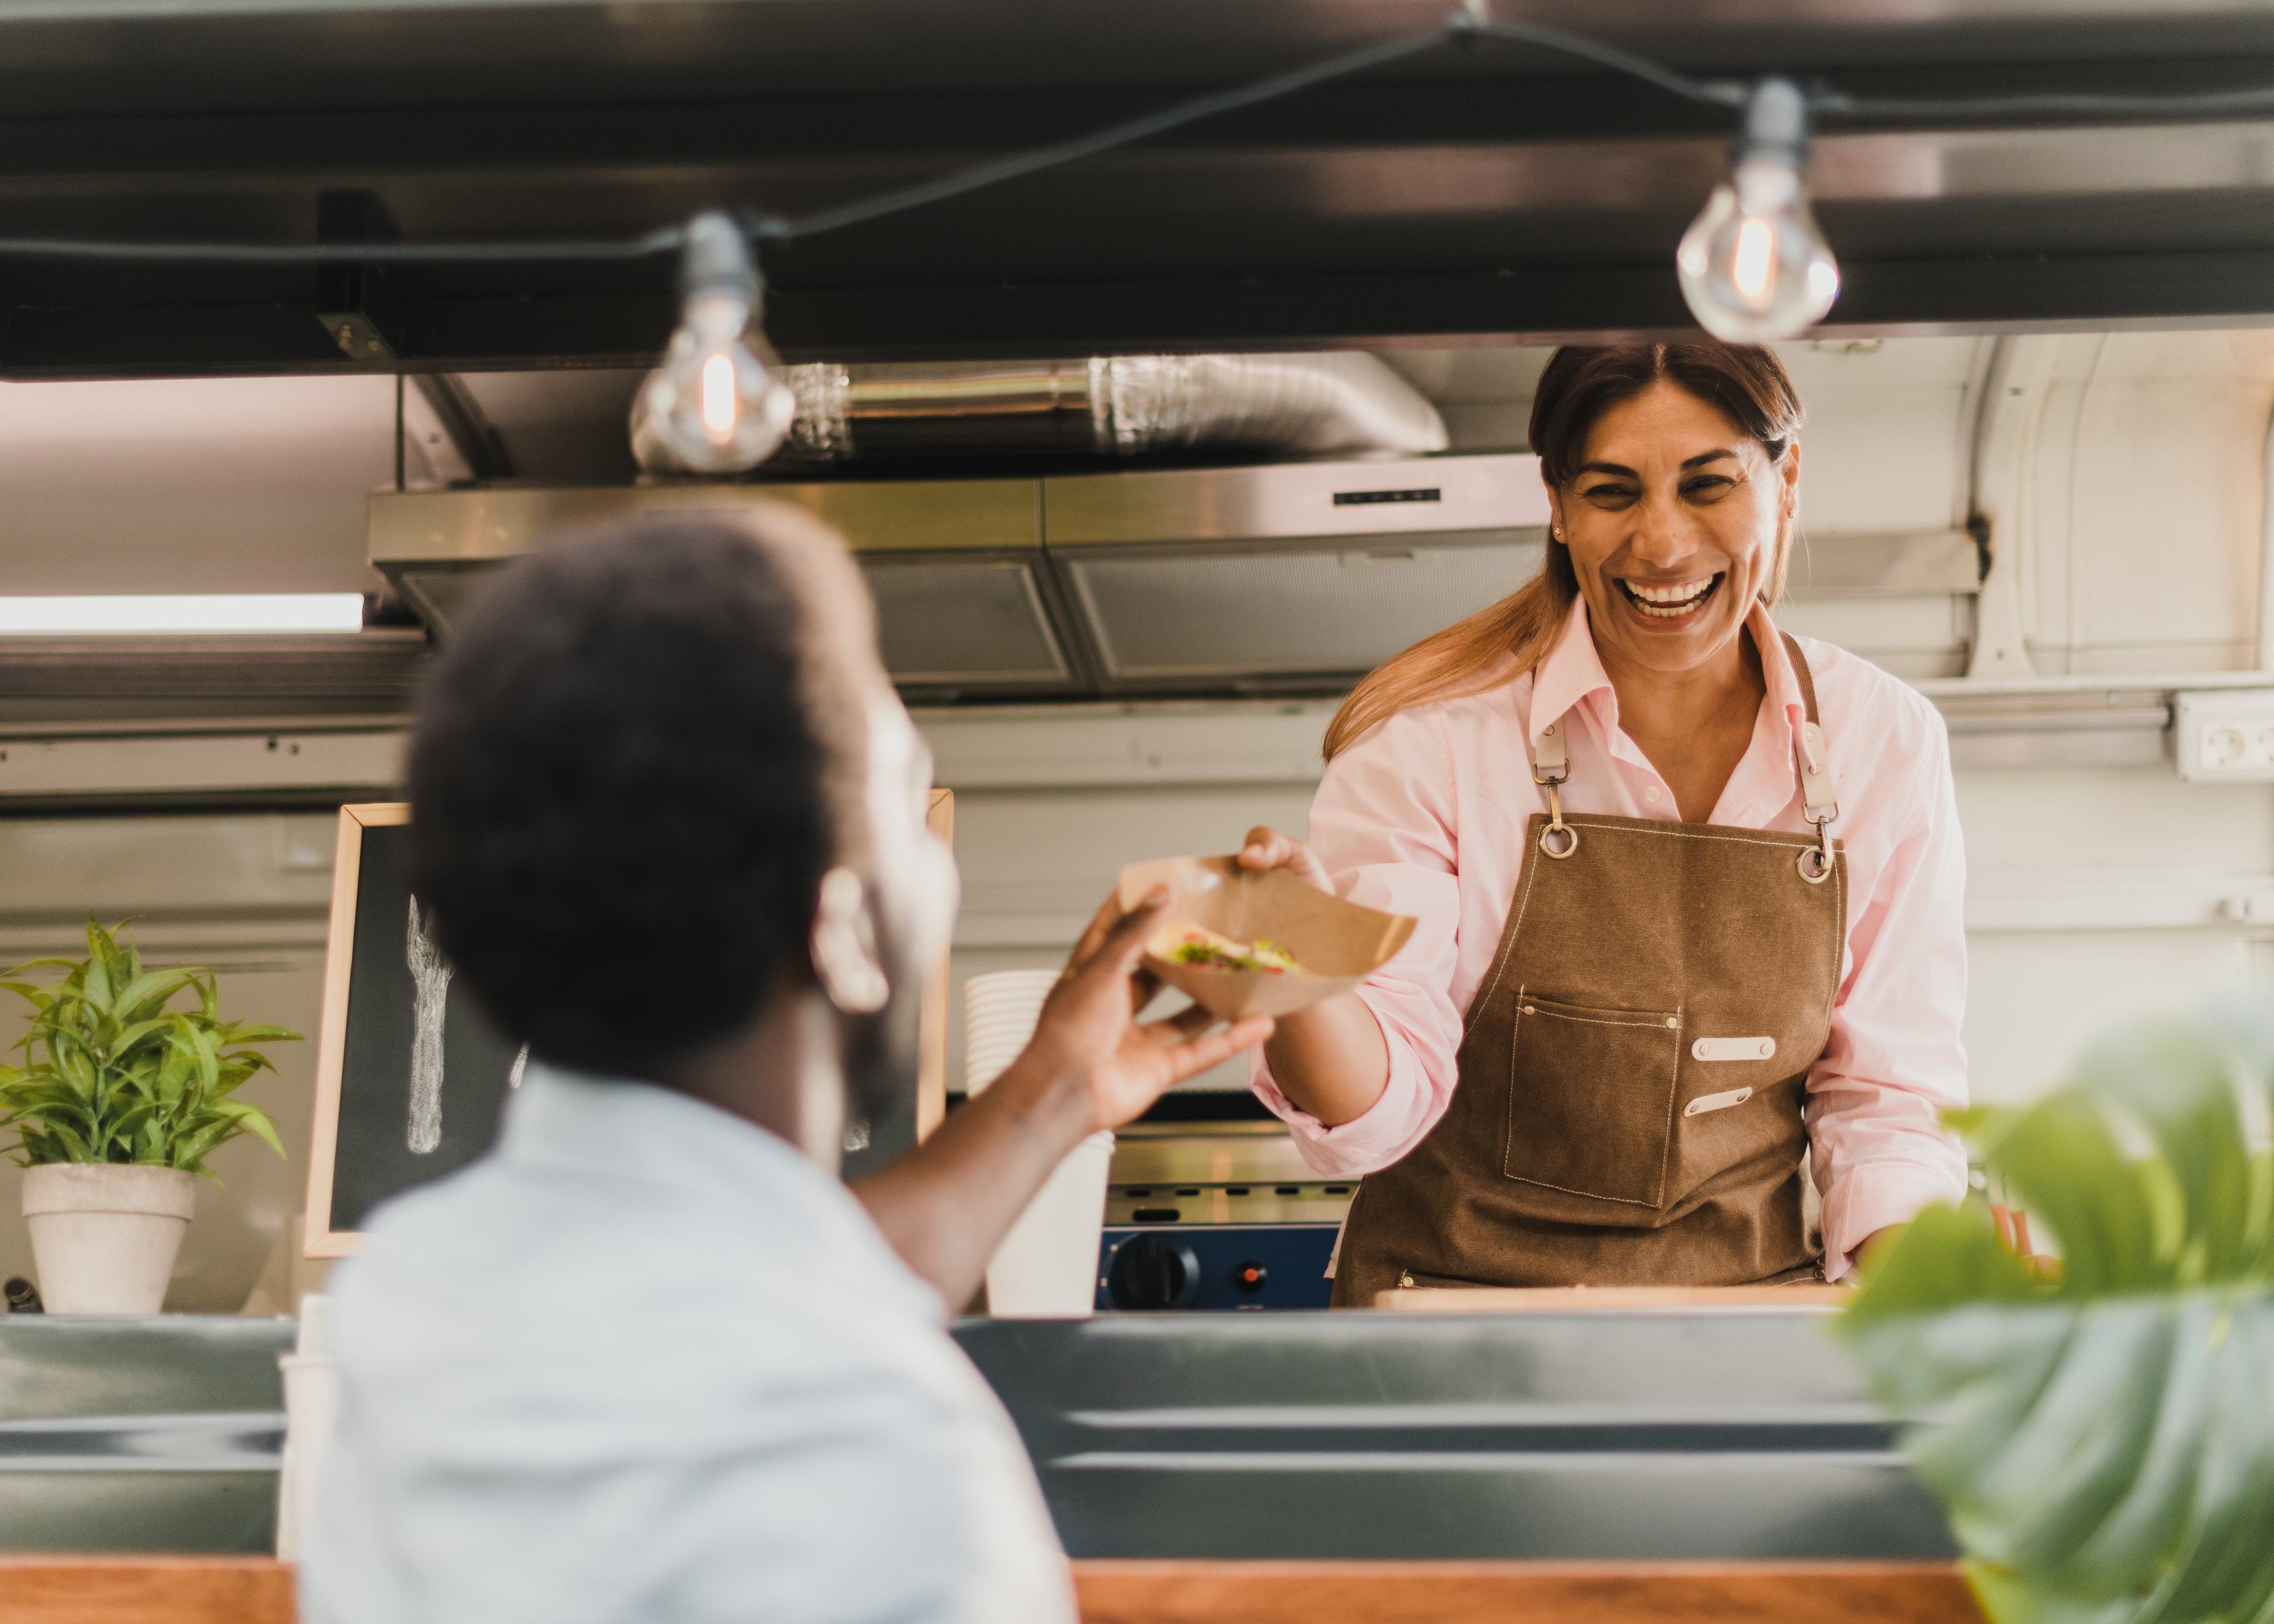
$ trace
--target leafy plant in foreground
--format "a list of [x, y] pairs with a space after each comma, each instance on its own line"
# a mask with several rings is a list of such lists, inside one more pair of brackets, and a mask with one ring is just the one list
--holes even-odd
[[[242, 1132], [252, 1133], [284, 1154], [273, 1124], [260, 1109], [230, 1096], [254, 1074], [274, 1067], [254, 1044], [297, 1040], [300, 1034], [280, 1027], [222, 1020], [213, 972], [199, 967], [147, 971], [135, 945], [124, 946], [90, 915], [87, 959], [38, 959], [9, 971], [0, 987], [27, 1002], [31, 1011], [24, 1036], [10, 1052], [23, 1055], [25, 1065], [0, 1064], [0, 1129], [15, 1129], [14, 1159], [21, 1165], [64, 1162], [151, 1165], [206, 1174], [205, 1157]], [[65, 971], [59, 982], [42, 984], [16, 979], [41, 967]], [[168, 1008], [184, 993], [195, 996], [194, 1008]]]
[[2274, 1008], [2219, 1005], [2192, 1019], [2162, 1019], [2123, 1031], [2090, 1049], [2063, 1086], [2029, 1108], [1971, 1113], [1966, 1125], [1992, 1171], [2057, 1241], [2062, 1265], [2048, 1277], [2012, 1256], [1977, 1207], [1929, 1209], [1877, 1261], [1842, 1326], [1889, 1405], [1922, 1421], [1907, 1440], [1919, 1476], [1945, 1501], [1982, 1605], [1999, 1624], [2127, 1624], [2132, 1620], [2274, 1624]]

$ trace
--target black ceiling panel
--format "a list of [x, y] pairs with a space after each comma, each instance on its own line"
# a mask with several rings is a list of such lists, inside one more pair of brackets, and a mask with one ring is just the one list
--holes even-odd
[[[630, 236], [715, 205], [789, 214], [834, 204], [1443, 19], [1439, 0], [1172, 0], [1136, 9], [1043, 0], [688, 0], [676, 4], [322, 4], [278, 0], [15, 0], [0, 19], [0, 235], [310, 242], [326, 194], [358, 193], [406, 239]], [[770, 333], [794, 358], [979, 357], [1085, 350], [1525, 337], [1683, 327], [1671, 247], [1726, 162], [1725, 117], [1531, 49], [1495, 43], [1445, 47], [1382, 71], [983, 193], [769, 251]], [[2257, 320], [2274, 309], [2274, 121], [2032, 130], [1917, 117], [1820, 133], [1819, 213], [1848, 277], [1834, 327], [1904, 327]], [[2255, 3], [2168, 7], [2145, 0], [1555, 0], [1523, 14], [1600, 34], [1699, 73], [1789, 72], [1859, 93], [1935, 97], [2018, 89], [2172, 90], [2274, 83], [2274, 11]], [[318, 274], [291, 266], [42, 261], [0, 254], [0, 374], [25, 377], [323, 369], [351, 365], [317, 322]], [[673, 321], [672, 264], [650, 262], [398, 267], [386, 277], [404, 365], [440, 369], [636, 362], [659, 346]]]

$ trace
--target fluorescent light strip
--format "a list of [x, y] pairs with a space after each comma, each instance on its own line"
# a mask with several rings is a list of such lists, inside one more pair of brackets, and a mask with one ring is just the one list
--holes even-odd
[[213, 594], [0, 597], [0, 636], [247, 635], [358, 632], [363, 624], [363, 598], [358, 593], [305, 593], [298, 594]]

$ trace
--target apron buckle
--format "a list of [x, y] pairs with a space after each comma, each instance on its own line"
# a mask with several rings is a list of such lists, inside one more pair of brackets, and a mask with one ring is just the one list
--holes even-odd
[[1540, 831], [1539, 845], [1540, 851], [1548, 857], [1558, 860], [1569, 858], [1576, 851], [1578, 841], [1578, 831], [1563, 822], [1560, 801], [1560, 785], [1563, 778], [1559, 774], [1556, 778], [1539, 779], [1547, 794], [1550, 807], [1550, 823]]
[[1818, 846], [1803, 850], [1799, 856], [1797, 865], [1800, 876], [1810, 884], [1820, 884], [1831, 875], [1834, 865], [1834, 854], [1829, 831], [1832, 823], [1838, 816], [1837, 803], [1821, 808], [1806, 807], [1803, 813], [1817, 830]]

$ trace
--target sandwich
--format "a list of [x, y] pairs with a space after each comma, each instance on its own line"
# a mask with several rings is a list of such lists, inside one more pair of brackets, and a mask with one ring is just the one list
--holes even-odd
[[1258, 971], [1275, 975], [1301, 975], [1307, 973], [1288, 951], [1263, 937], [1246, 944], [1198, 925], [1180, 924], [1168, 928], [1156, 936], [1150, 947], [1155, 956], [1167, 961], [1225, 971]]

